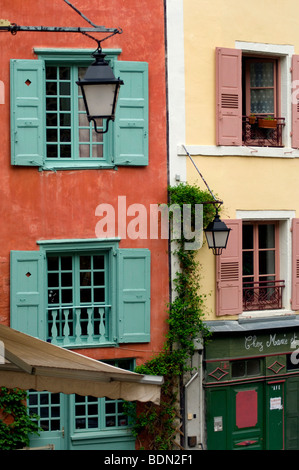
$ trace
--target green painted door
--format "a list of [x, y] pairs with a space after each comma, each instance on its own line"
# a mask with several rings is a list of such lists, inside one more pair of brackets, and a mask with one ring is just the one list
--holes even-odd
[[67, 408], [66, 403], [67, 398], [64, 394], [52, 393], [46, 391], [42, 392], [30, 391], [27, 403], [30, 414], [36, 414], [40, 417], [39, 424], [42, 429], [40, 436], [32, 435], [30, 441], [30, 447], [41, 447], [53, 445], [55, 450], [68, 450], [68, 431], [66, 425], [67, 424], [66, 413]]
[[285, 433], [286, 437], [285, 442], [285, 446], [286, 450], [299, 450], [299, 377], [293, 377], [287, 379], [286, 384], [286, 392], [285, 427]]
[[284, 381], [277, 381], [275, 382], [271, 382], [266, 385], [266, 410], [267, 422], [266, 427], [267, 431], [266, 436], [266, 446], [267, 450], [284, 450], [284, 412], [285, 414], [284, 405]]
[[208, 450], [235, 450], [250, 449], [259, 450], [264, 448], [263, 431], [263, 383], [256, 383], [248, 385], [234, 385], [226, 387], [215, 388], [207, 390], [207, 444]]

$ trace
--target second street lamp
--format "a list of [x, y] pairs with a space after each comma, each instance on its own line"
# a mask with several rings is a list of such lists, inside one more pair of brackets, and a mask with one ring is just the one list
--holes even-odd
[[218, 209], [216, 209], [216, 213], [215, 217], [213, 221], [209, 223], [208, 228], [204, 229], [209, 248], [212, 249], [214, 255], [219, 255], [223, 252], [221, 251], [226, 248], [229, 235], [231, 229], [227, 227], [225, 223], [220, 220], [218, 213]]

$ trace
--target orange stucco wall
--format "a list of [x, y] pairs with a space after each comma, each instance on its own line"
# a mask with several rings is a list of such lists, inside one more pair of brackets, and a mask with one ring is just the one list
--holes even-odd
[[[108, 27], [121, 27], [124, 34], [114, 36], [103, 43], [104, 48], [118, 48], [122, 50], [118, 60], [144, 61], [149, 63], [149, 165], [145, 167], [120, 168], [113, 170], [40, 171], [36, 168], [14, 167], [10, 165], [10, 133], [9, 62], [11, 58], [34, 59], [33, 47], [74, 48], [96, 48], [96, 42], [80, 34], [19, 32], [15, 37], [8, 33], [0, 33], [0, 79], [5, 85], [5, 103], [0, 105], [0, 122], [1, 134], [0, 157], [1, 164], [0, 179], [1, 246], [0, 251], [0, 322], [9, 325], [9, 256], [10, 250], [38, 250], [37, 239], [82, 239], [95, 238], [96, 215], [95, 210], [100, 203], [109, 203], [117, 206], [117, 196], [126, 196], [128, 205], [135, 203], [144, 204], [149, 211], [149, 204], [166, 202], [167, 196], [166, 100], [164, 34], [164, 9], [162, 0], [80, 0], [71, 2], [96, 24]], [[83, 351], [88, 355], [97, 358], [137, 357], [137, 363], [143, 361], [161, 348], [166, 327], [165, 320], [169, 286], [167, 240], [121, 240], [120, 248], [149, 248], [151, 252], [151, 344], [126, 345], [124, 352], [121, 348]], [[1, 17], [19, 25], [68, 26], [90, 26], [62, 0], [26, 0], [1, 0]]]

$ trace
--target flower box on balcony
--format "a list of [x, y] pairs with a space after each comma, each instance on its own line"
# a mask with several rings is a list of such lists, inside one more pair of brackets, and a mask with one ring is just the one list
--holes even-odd
[[259, 118], [258, 120], [258, 124], [260, 128], [272, 129], [277, 127], [277, 119], [271, 118]]

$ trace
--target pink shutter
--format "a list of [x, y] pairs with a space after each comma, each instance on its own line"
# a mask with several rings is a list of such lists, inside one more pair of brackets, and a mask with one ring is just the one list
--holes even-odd
[[224, 48], [216, 48], [216, 145], [242, 145], [242, 99], [241, 56], [241, 50]]
[[299, 310], [299, 219], [297, 218], [292, 220], [292, 295], [291, 302], [293, 310]]
[[293, 89], [291, 97], [292, 107], [292, 148], [299, 148], [299, 55], [294, 55], [292, 58], [292, 79]]
[[222, 255], [216, 257], [216, 316], [227, 315], [234, 315], [242, 313], [242, 220], [225, 220], [226, 225], [231, 229], [228, 241], [227, 248], [223, 250]]

